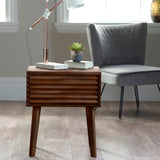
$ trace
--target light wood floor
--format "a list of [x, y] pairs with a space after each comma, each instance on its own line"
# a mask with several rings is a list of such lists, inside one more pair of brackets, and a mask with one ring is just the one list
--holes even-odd
[[42, 109], [38, 140], [36, 158], [28, 158], [29, 143], [31, 119], [31, 108], [26, 108], [24, 102], [0, 102], [0, 160], [66, 160], [160, 160], [160, 103], [141, 103], [139, 113], [136, 112], [136, 107], [135, 103], [129, 102], [124, 102], [123, 115], [123, 120], [118, 120], [118, 102], [103, 102], [101, 108], [96, 110], [96, 124], [98, 157], [96, 159], [90, 157], [88, 143], [86, 122], [85, 109], [81, 108], [48, 108]]

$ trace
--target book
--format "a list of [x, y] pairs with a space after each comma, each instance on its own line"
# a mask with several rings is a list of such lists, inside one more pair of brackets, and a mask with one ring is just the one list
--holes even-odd
[[68, 65], [67, 64], [59, 63], [50, 62], [46, 63], [40, 62], [41, 63], [36, 63], [36, 67], [38, 68], [51, 69], [68, 69]]
[[71, 60], [67, 60], [63, 62], [65, 63], [63, 64], [67, 64], [69, 68], [73, 68], [84, 69], [88, 69], [93, 67], [93, 61], [85, 61], [75, 62]]

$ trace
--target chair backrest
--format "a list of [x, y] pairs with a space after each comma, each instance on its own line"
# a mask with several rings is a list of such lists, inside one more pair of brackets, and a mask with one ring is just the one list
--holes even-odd
[[87, 28], [87, 34], [88, 40], [91, 56], [94, 62], [94, 65], [100, 66], [101, 67], [106, 65], [127, 64], [144, 64], [145, 54], [146, 42], [147, 24], [145, 23], [136, 23], [134, 24], [110, 25], [108, 25], [89, 24]]

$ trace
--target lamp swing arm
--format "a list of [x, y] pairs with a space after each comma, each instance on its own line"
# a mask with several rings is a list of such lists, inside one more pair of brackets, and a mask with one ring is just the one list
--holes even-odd
[[[53, 10], [61, 4], [64, 0], [59, 1], [55, 6], [54, 6], [50, 9], [45, 9], [44, 14], [32, 25], [29, 29], [31, 30], [44, 19], [48, 19], [49, 16]], [[48, 1], [47, 0], [47, 2], [48, 2]]]

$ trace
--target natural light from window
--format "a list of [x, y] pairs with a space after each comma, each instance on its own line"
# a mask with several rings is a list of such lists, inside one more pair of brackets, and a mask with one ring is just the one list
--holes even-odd
[[0, 22], [5, 22], [6, 20], [6, 0], [0, 0]]
[[151, 20], [150, 15], [150, 11], [151, 1], [153, 0], [84, 0], [85, 2], [85, 6], [77, 9], [71, 10], [69, 10], [69, 23], [78, 23], [99, 22], [97, 23], [106, 22], [130, 22], [145, 21], [150, 22]]

